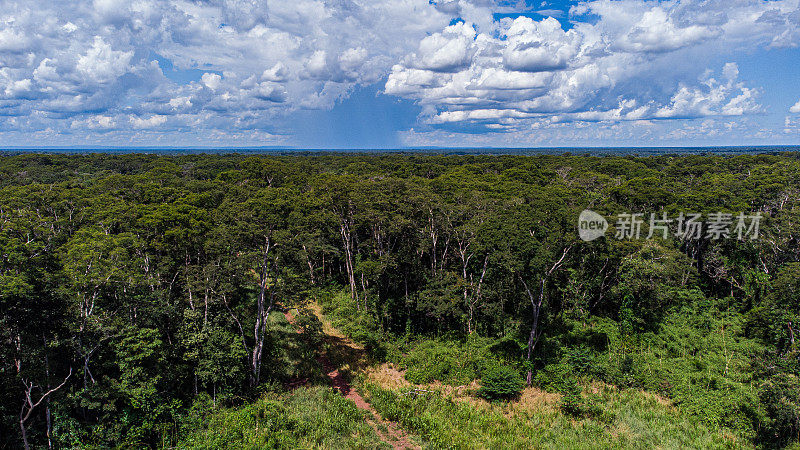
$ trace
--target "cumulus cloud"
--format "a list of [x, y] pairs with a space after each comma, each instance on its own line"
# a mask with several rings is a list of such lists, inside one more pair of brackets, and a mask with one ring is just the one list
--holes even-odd
[[113, 50], [110, 44], [106, 43], [101, 36], [95, 36], [92, 46], [83, 54], [79, 57], [76, 65], [76, 69], [79, 74], [98, 83], [106, 83], [114, 80], [128, 72], [131, 59], [133, 56], [133, 51], [117, 51]]
[[[642, 12], [636, 10], [636, 8], [629, 9], [628, 17], [615, 17], [611, 20], [622, 20], [633, 22], [621, 35], [614, 45], [623, 51], [640, 52], [666, 52], [697, 44], [721, 34], [722, 30], [717, 26], [701, 24], [687, 24], [679, 26], [674, 18], [661, 6], [655, 6]], [[605, 17], [620, 15], [619, 6], [606, 1], [591, 4], [590, 11]]]
[[139, 129], [154, 128], [164, 124], [167, 122], [167, 117], [162, 115], [154, 115], [147, 118], [135, 117], [131, 117], [130, 120], [131, 123], [134, 128]]
[[221, 84], [222, 78], [219, 74], [211, 73], [204, 73], [201, 78], [203, 84], [207, 87], [213, 91], [217, 89]]
[[[445, 29], [453, 17], [426, 0], [329, 2], [318, 0], [299, 0], [291, 2], [269, 2], [262, 0], [211, 0], [206, 2], [87, 0], [66, 4], [55, 2], [40, 4], [0, 0], [0, 100], [16, 101], [0, 105], [0, 114], [29, 119], [14, 121], [15, 126], [41, 130], [94, 130], [109, 129], [97, 117], [113, 117], [114, 129], [146, 130], [189, 124], [197, 134], [201, 128], [217, 129], [224, 133], [267, 128], [276, 119], [303, 108], [329, 108], [359, 85], [373, 84], [386, 76], [392, 65], [421, 44], [425, 37]], [[488, 9], [457, 0], [455, 5], [466, 14], [491, 17]]]
[[72, 120], [70, 128], [75, 129], [81, 129], [102, 130], [110, 130], [116, 127], [117, 123], [114, 117], [103, 115], [94, 115], [81, 119]]
[[[787, 43], [785, 39], [776, 40], [777, 36], [795, 36], [796, 26], [791, 19], [800, 13], [796, 2], [778, 0], [770, 3], [744, 0], [729, 5], [718, 1], [680, 1], [658, 2], [596, 0], [575, 5], [570, 11], [574, 26], [567, 30], [554, 17], [535, 20], [524, 16], [498, 21], [495, 28], [478, 33], [458, 54], [469, 56], [469, 61], [459, 60], [445, 71], [426, 63], [420, 52], [410, 53], [403, 62], [393, 67], [386, 84], [386, 93], [415, 100], [424, 106], [423, 121], [430, 125], [464, 124], [485, 126], [489, 130], [518, 132], [544, 120], [550, 123], [641, 121], [714, 117], [739, 117], [764, 111], [758, 101], [759, 89], [739, 80], [737, 65], [733, 62], [715, 67], [702, 66], [703, 58], [718, 57], [721, 51], [733, 53], [743, 49], [753, 50]], [[770, 30], [762, 23], [767, 19], [774, 28]], [[687, 59], [700, 63], [686, 65]], [[442, 40], [435, 33], [430, 39]]]
[[575, 30], [563, 31], [560, 23], [554, 18], [550, 17], [538, 22], [526, 17], [520, 17], [511, 24], [506, 33], [507, 41], [503, 53], [503, 65], [510, 70], [526, 72], [532, 72], [547, 71], [566, 68], [568, 63], [573, 60], [579, 49], [581, 37]]
[[338, 59], [342, 70], [351, 73], [353, 77], [357, 77], [358, 70], [362, 67], [363, 63], [367, 58], [368, 54], [367, 50], [362, 47], [357, 48], [351, 48], [346, 50], [340, 55]]
[[444, 31], [424, 38], [420, 43], [418, 52], [408, 57], [418, 69], [446, 72], [451, 72], [468, 65], [476, 50], [473, 44], [476, 34], [472, 25], [461, 22], [443, 29]]
[[800, 113], [800, 99], [798, 102], [791, 107], [789, 111], [792, 113]]
[[22, 52], [29, 47], [31, 43], [28, 37], [12, 29], [4, 29], [0, 31], [0, 51], [7, 52]]
[[[213, 141], [249, 132], [273, 141], [287, 130], [273, 129], [277, 121], [303, 109], [328, 109], [352, 93], [356, 87], [382, 83], [383, 93], [415, 101], [423, 111], [418, 127], [433, 129], [478, 124], [491, 131], [520, 132], [547, 127], [579, 127], [582, 122], [629, 123], [691, 119], [741, 117], [764, 110], [758, 104], [759, 87], [739, 80], [736, 64], [707, 66], [704, 56], [800, 45], [800, 8], [795, 0], [673, 0], [658, 2], [639, 0], [594, 0], [575, 4], [569, 12], [540, 10], [541, 20], [512, 14], [526, 8], [523, 3], [488, 0], [373, 0], [268, 2], [263, 0], [156, 1], [91, 0], [34, 4], [10, 0], [0, 0], [0, 116], [6, 118], [1, 127], [28, 136], [43, 132], [49, 136], [103, 133], [104, 138], [129, 133], [139, 136], [184, 129]], [[568, 28], [554, 17], [571, 20]], [[800, 113], [800, 101], [790, 111]], [[695, 69], [686, 69], [688, 57]]]
[[13, 99], [22, 97], [25, 94], [31, 92], [32, 83], [30, 79], [15, 79], [8, 69], [2, 68], [4, 69], [0, 69], [0, 85], [4, 85], [4, 91], [3, 91], [5, 98]]
[[671, 98], [668, 104], [659, 108], [653, 116], [657, 118], [674, 118], [699, 117], [720, 115], [725, 116], [738, 116], [748, 113], [758, 112], [761, 108], [755, 101], [755, 91], [747, 87], [742, 83], [737, 81], [738, 73], [738, 66], [734, 63], [726, 63], [722, 70], [724, 81], [718, 81], [707, 73], [700, 87], [691, 88], [683, 84]]
[[176, 97], [169, 100], [169, 104], [172, 108], [177, 109], [182, 109], [187, 108], [192, 106], [191, 98], [186, 96], [182, 96], [180, 97]]
[[264, 81], [282, 82], [286, 81], [288, 77], [289, 72], [286, 66], [282, 62], [278, 62], [270, 68], [264, 70], [261, 77]]

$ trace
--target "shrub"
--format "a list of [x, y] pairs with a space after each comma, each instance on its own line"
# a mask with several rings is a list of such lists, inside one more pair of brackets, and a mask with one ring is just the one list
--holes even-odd
[[577, 383], [573, 382], [566, 387], [563, 391], [563, 395], [560, 401], [560, 409], [566, 414], [573, 416], [580, 416], [583, 414], [584, 402], [582, 395], [582, 389]]
[[563, 395], [560, 401], [560, 408], [564, 414], [577, 418], [590, 418], [606, 424], [613, 422], [615, 415], [604, 410], [601, 405], [603, 401], [601, 396], [597, 394], [593, 394], [583, 395], [583, 390], [579, 384], [572, 378], [566, 388], [562, 391]]
[[534, 378], [534, 384], [543, 389], [549, 392], [553, 392], [566, 393], [571, 387], [577, 383], [573, 374], [572, 369], [569, 365], [561, 363], [549, 364], [537, 372]]
[[416, 384], [423, 384], [438, 381], [449, 384], [463, 384], [477, 378], [476, 369], [476, 360], [475, 355], [470, 355], [458, 342], [431, 340], [422, 342], [415, 346], [403, 360], [403, 364], [407, 369], [405, 377], [410, 382]]
[[589, 348], [581, 346], [579, 347], [567, 347], [562, 350], [564, 354], [562, 358], [563, 362], [572, 367], [574, 374], [582, 376], [594, 374], [597, 365], [593, 351]]
[[440, 381], [445, 384], [456, 385], [466, 384], [477, 378], [481, 377], [487, 371], [502, 364], [496, 356], [492, 354], [490, 348], [494, 340], [472, 336], [464, 342], [444, 339], [424, 340], [415, 343], [407, 356], [400, 357], [400, 365], [407, 370], [405, 377], [409, 381], [416, 384], [423, 384], [435, 381]]
[[482, 385], [478, 393], [481, 396], [490, 400], [512, 398], [518, 396], [521, 392], [523, 385], [523, 380], [518, 372], [510, 368], [502, 366], [487, 370], [481, 381]]

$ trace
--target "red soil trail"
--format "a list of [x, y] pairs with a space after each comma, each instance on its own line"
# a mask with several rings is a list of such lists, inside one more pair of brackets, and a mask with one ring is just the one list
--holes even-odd
[[[324, 318], [318, 305], [313, 304], [311, 309], [323, 324], [324, 340], [326, 344], [317, 359], [330, 381], [332, 387], [341, 393], [345, 398], [350, 400], [360, 409], [368, 413], [367, 421], [382, 441], [389, 445], [394, 449], [406, 450], [411, 449], [416, 450], [422, 448], [413, 442], [407, 433], [394, 422], [383, 419], [380, 415], [351, 385], [349, 381], [349, 372], [365, 369], [365, 350], [340, 333], [328, 322]], [[288, 310], [284, 314], [288, 322], [294, 324], [294, 318]], [[305, 384], [305, 380], [300, 380], [293, 384], [292, 388]], [[334, 364], [331, 360], [332, 356], [339, 364]]]

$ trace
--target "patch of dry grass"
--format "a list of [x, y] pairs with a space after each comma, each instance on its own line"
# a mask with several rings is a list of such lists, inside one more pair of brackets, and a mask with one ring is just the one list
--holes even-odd
[[383, 364], [371, 367], [365, 372], [366, 380], [383, 388], [392, 390], [411, 387], [414, 386], [404, 378], [404, 371], [399, 370], [391, 363], [383, 363]]
[[475, 380], [466, 385], [452, 386], [438, 382], [419, 385], [413, 384], [406, 380], [404, 376], [404, 371], [399, 369], [390, 362], [368, 368], [365, 374], [365, 380], [382, 388], [388, 390], [421, 389], [434, 391], [459, 402], [468, 404], [477, 409], [492, 410], [510, 417], [518, 415], [525, 416], [534, 413], [558, 413], [561, 394], [547, 392], [535, 387], [525, 387], [518, 399], [505, 403], [493, 404], [484, 399], [474, 396], [480, 387], [480, 380]]

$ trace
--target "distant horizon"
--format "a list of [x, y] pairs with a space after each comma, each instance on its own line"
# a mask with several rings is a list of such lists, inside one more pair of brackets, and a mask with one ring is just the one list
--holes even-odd
[[73, 146], [38, 146], [0, 147], [0, 156], [6, 156], [10, 154], [63, 153], [111, 153], [115, 154], [134, 153], [203, 153], [226, 154], [249, 153], [401, 153], [488, 154], [546, 154], [559, 153], [631, 154], [637, 151], [649, 154], [664, 154], [679, 153], [692, 154], [711, 153], [724, 154], [800, 152], [800, 145], [753, 145], [683, 146], [642, 146], [553, 146], [531, 147], [407, 147], [385, 148], [310, 148], [267, 146]]

